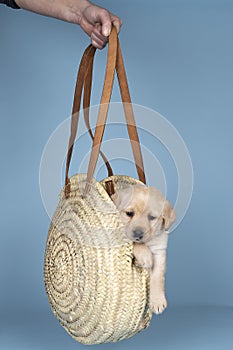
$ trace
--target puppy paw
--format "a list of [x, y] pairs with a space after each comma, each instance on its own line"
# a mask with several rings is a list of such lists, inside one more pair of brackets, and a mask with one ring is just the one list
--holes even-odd
[[139, 259], [137, 258], [138, 265], [145, 269], [151, 269], [153, 266], [153, 259], [151, 254], [147, 254], [149, 255], [142, 256], [141, 255]]
[[157, 296], [151, 297], [150, 301], [150, 305], [149, 306], [151, 311], [158, 315], [159, 314], [160, 314], [166, 309], [167, 305], [167, 301], [164, 295], [159, 295]]
[[143, 244], [134, 244], [134, 255], [136, 259], [137, 263], [137, 265], [141, 266], [143, 268], [147, 269], [151, 269], [153, 266], [153, 259], [152, 254], [149, 248]]

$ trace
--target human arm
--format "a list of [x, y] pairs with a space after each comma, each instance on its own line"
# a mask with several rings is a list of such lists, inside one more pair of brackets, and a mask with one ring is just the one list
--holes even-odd
[[78, 24], [84, 31], [87, 34], [91, 37], [91, 41], [94, 46], [101, 49], [106, 45], [111, 29], [112, 25], [114, 25], [119, 33], [122, 23], [121, 19], [105, 9], [95, 5], [86, 0], [16, 0], [17, 5], [21, 8], [46, 16], [48, 16], [72, 23]]
[[16, 3], [14, 0], [0, 0], [0, 4], [3, 3], [1, 4], [5, 4], [5, 5], [14, 9], [18, 9], [20, 8]]

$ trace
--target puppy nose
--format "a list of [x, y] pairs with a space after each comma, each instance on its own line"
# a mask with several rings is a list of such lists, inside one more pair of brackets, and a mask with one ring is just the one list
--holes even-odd
[[135, 240], [139, 241], [143, 238], [143, 234], [144, 234], [142, 230], [140, 229], [135, 229], [133, 232], [133, 236], [135, 239]]

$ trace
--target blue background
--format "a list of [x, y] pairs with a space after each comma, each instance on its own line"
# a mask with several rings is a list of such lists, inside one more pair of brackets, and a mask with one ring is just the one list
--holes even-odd
[[[195, 180], [192, 202], [186, 217], [171, 237], [168, 251], [167, 292], [169, 307], [163, 315], [154, 317], [150, 328], [133, 338], [118, 344], [110, 344], [97, 346], [106, 349], [134, 348], [185, 349], [233, 349], [233, 253], [232, 215], [233, 173], [232, 155], [233, 143], [233, 99], [233, 0], [207, 0], [103, 1], [97, 2], [120, 16], [124, 23], [120, 36], [129, 78], [132, 98], [134, 102], [156, 110], [170, 120], [183, 137], [190, 152], [194, 168]], [[63, 330], [50, 312], [43, 284], [43, 257], [49, 221], [42, 204], [38, 182], [40, 158], [44, 147], [51, 133], [70, 113], [77, 66], [82, 53], [90, 40], [77, 26], [37, 15], [22, 10], [16, 11], [0, 6], [0, 102], [1, 202], [0, 282], [0, 349], [76, 349], [85, 347], [74, 342]], [[100, 52], [98, 61], [104, 65], [106, 52]], [[102, 74], [96, 73], [96, 86], [102, 82]], [[99, 94], [94, 92], [93, 103], [98, 103]], [[118, 93], [114, 89], [113, 100], [119, 101]]]

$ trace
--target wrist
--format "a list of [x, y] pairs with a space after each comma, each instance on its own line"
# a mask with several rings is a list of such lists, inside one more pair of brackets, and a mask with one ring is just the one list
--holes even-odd
[[87, 0], [82, 0], [78, 1], [76, 6], [77, 6], [78, 11], [81, 13], [83, 13], [87, 7], [91, 6], [93, 4], [89, 1]]
[[80, 24], [81, 20], [83, 16], [84, 11], [89, 7], [92, 5], [89, 0], [81, 0], [77, 2], [70, 7], [71, 12], [71, 16], [75, 16], [75, 20], [76, 24]]

